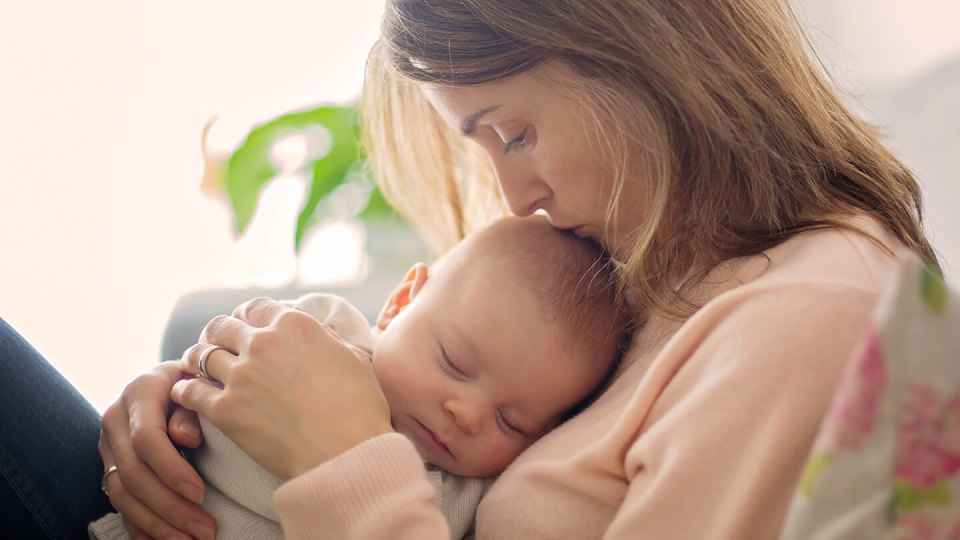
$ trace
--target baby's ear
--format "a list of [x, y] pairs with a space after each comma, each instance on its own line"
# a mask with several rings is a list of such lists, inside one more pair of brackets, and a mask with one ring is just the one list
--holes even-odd
[[428, 267], [422, 263], [416, 263], [411, 268], [404, 279], [391, 293], [377, 318], [377, 327], [383, 331], [399, 312], [407, 307], [421, 290], [428, 278]]

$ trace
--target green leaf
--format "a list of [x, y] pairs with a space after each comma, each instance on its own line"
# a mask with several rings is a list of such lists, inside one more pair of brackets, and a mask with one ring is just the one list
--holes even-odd
[[315, 214], [318, 203], [344, 182], [355, 160], [355, 153], [336, 155], [332, 152], [325, 158], [314, 163], [313, 174], [310, 189], [304, 205], [299, 214], [295, 234], [295, 249], [298, 253], [302, 239], [307, 230], [315, 221]]
[[807, 462], [803, 471], [799, 485], [800, 491], [808, 497], [812, 497], [818, 480], [824, 469], [832, 462], [833, 456], [832, 454], [820, 452], [815, 452], [810, 457]]
[[244, 142], [229, 158], [226, 175], [226, 190], [234, 211], [236, 232], [242, 233], [249, 223], [261, 191], [266, 183], [275, 177], [278, 172], [270, 159], [270, 151], [279, 138], [288, 134], [321, 126], [330, 136], [329, 151], [323, 154], [306, 156], [303, 167], [314, 171], [312, 184], [305, 209], [308, 216], [316, 206], [316, 202], [342, 180], [349, 166], [358, 156], [356, 106], [322, 106], [317, 108], [285, 114], [253, 129]]
[[361, 212], [359, 216], [364, 219], [368, 218], [394, 216], [400, 216], [386, 200], [381, 192], [378, 188], [374, 187], [370, 195], [366, 208]]
[[[307, 155], [299, 171], [308, 173], [310, 184], [304, 201], [298, 215], [294, 237], [295, 249], [298, 253], [303, 239], [310, 228], [323, 219], [317, 214], [320, 203], [339, 187], [364, 170], [366, 157], [358, 143], [359, 126], [356, 105], [343, 106], [325, 106], [284, 114], [252, 130], [244, 142], [231, 156], [227, 165], [225, 187], [235, 216], [235, 230], [239, 234], [245, 230], [253, 214], [262, 189], [278, 172], [270, 159], [271, 150], [280, 138], [296, 132], [309, 133], [320, 125], [329, 137], [329, 146], [313, 149], [313, 154]], [[368, 202], [357, 215], [363, 219], [398, 215], [386, 201], [375, 186], [371, 186]]]
[[923, 506], [943, 507], [952, 503], [953, 497], [946, 482], [939, 480], [928, 488], [921, 488], [897, 478], [894, 483], [894, 491], [891, 503], [890, 517], [894, 520], [900, 512], [908, 512]]

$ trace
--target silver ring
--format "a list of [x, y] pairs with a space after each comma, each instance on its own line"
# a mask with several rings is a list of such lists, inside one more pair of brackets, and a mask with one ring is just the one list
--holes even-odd
[[220, 346], [214, 345], [204, 350], [200, 357], [198, 365], [200, 375], [207, 379], [216, 380], [208, 374], [206, 363], [209, 357], [215, 350], [227, 350]]
[[106, 483], [108, 477], [112, 474], [118, 472], [118, 468], [115, 464], [107, 469], [104, 473], [102, 477], [101, 484], [101, 489], [104, 494], [109, 498], [109, 492]]

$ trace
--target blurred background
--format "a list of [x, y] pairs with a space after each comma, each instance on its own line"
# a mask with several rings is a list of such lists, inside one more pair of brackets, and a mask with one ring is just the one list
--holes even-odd
[[[232, 214], [223, 198], [200, 190], [204, 167], [200, 146], [202, 127], [215, 117], [206, 143], [215, 151], [230, 152], [254, 125], [291, 110], [319, 103], [350, 104], [360, 92], [365, 54], [375, 38], [382, 0], [355, 0], [351, 2], [278, 0], [265, 7], [221, 0], [155, 3], [112, 0], [90, 3], [0, 1], [0, 294], [0, 314], [44, 355], [101, 411], [116, 398], [125, 383], [160, 360], [164, 331], [179, 299], [196, 291], [287, 286], [299, 290], [351, 287], [368, 291], [368, 302], [381, 302], [381, 291], [423, 252], [396, 221], [371, 232], [361, 220], [343, 220], [317, 228], [305, 238], [298, 258], [294, 253], [292, 234], [305, 183], [292, 175], [270, 183], [245, 235], [234, 236]], [[827, 68], [858, 103], [857, 108], [888, 134], [891, 145], [918, 174], [927, 198], [929, 231], [944, 260], [949, 280], [960, 280], [960, 70], [960, 7], [948, 0], [799, 0], [794, 4]]]

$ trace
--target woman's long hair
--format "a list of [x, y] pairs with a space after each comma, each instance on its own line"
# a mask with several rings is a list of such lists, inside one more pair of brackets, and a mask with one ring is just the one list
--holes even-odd
[[883, 146], [871, 127], [849, 111], [815, 57], [786, 0], [713, 0], [709, 2], [647, 0], [389, 0], [382, 21], [381, 36], [369, 56], [362, 109], [365, 135], [374, 174], [389, 200], [417, 226], [438, 252], [446, 249], [480, 223], [505, 212], [491, 167], [478, 147], [447, 127], [426, 101], [418, 84], [476, 85], [494, 82], [555, 60], [578, 75], [565, 83], [592, 114], [586, 126], [597, 151], [613, 167], [615, 187], [607, 217], [609, 230], [616, 219], [613, 209], [621, 185], [642, 180], [652, 185], [649, 208], [622, 263], [621, 285], [651, 312], [682, 318], [698, 309], [690, 297], [691, 288], [720, 263], [733, 258], [760, 253], [804, 231], [831, 226], [851, 227], [841, 216], [871, 214], [935, 266], [938, 258], [922, 232], [921, 191], [910, 171]]

